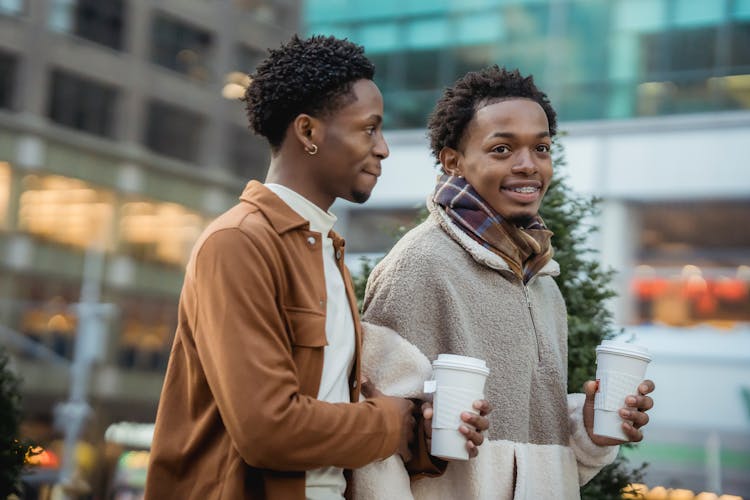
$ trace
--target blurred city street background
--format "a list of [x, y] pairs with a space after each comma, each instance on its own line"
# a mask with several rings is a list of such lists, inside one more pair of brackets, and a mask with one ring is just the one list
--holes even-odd
[[337, 230], [347, 238], [348, 265], [356, 274], [362, 256], [378, 257], [389, 249], [401, 228], [413, 225], [437, 175], [425, 135], [426, 117], [444, 88], [465, 72], [496, 63], [532, 75], [557, 108], [562, 136], [556, 141], [568, 164], [559, 170], [577, 193], [602, 199], [591, 243], [602, 263], [616, 270], [612, 310], [623, 335], [647, 346], [654, 356], [647, 375], [656, 381], [655, 405], [644, 443], [626, 451], [633, 465], [648, 462], [644, 482], [650, 488], [684, 489], [750, 497], [750, 31], [750, 0], [0, 0], [0, 348], [10, 353], [12, 370], [22, 378], [23, 412], [22, 436], [44, 447], [26, 481], [27, 498], [47, 498], [62, 475], [80, 486], [81, 498], [139, 498], [147, 464], [150, 435], [174, 329], [184, 266], [195, 239], [211, 219], [235, 203], [248, 179], [264, 179], [270, 155], [264, 143], [248, 131], [241, 97], [257, 62], [294, 33], [344, 36], [366, 47], [385, 101], [385, 133], [391, 152], [371, 200], [362, 206], [336, 202]]

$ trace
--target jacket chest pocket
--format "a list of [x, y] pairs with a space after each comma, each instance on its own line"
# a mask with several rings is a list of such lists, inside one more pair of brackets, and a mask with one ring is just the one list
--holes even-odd
[[291, 339], [293, 360], [297, 369], [300, 392], [305, 395], [317, 397], [323, 368], [325, 347], [328, 343], [326, 335], [326, 316], [318, 311], [294, 307], [285, 307], [287, 325]]

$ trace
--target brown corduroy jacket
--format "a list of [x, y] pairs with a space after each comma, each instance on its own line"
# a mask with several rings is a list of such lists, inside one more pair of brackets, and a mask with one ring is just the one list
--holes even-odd
[[[335, 404], [316, 400], [324, 361], [326, 296], [320, 233], [309, 231], [309, 224], [262, 184], [252, 180], [245, 189], [238, 204], [216, 219], [199, 238], [188, 265], [180, 300], [178, 325], [159, 405], [147, 479], [146, 498], [150, 500], [178, 499], [305, 499], [305, 471], [331, 465], [351, 470], [395, 453], [403, 425], [396, 406], [387, 399], [377, 398], [355, 403]], [[351, 401], [358, 401], [362, 334], [351, 280], [343, 261], [343, 239], [331, 233], [355, 322], [356, 347], [354, 367], [350, 376]], [[422, 452], [424, 470], [434, 469]]]

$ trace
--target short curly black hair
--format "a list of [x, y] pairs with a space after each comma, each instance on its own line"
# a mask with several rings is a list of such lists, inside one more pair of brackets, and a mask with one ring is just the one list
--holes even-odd
[[526, 98], [537, 102], [543, 109], [548, 119], [550, 136], [554, 136], [557, 131], [556, 113], [549, 101], [547, 95], [539, 90], [534, 83], [533, 76], [522, 77], [518, 69], [511, 71], [493, 65], [475, 72], [470, 72], [460, 78], [450, 87], [446, 88], [442, 96], [438, 101], [428, 120], [428, 133], [432, 153], [439, 164], [440, 151], [445, 147], [459, 148], [464, 133], [471, 120], [479, 109], [489, 104], [510, 98]]
[[374, 76], [374, 65], [364, 54], [364, 48], [345, 39], [318, 35], [303, 39], [295, 34], [289, 42], [274, 50], [269, 50], [269, 56], [258, 65], [244, 96], [250, 126], [255, 133], [266, 138], [273, 149], [277, 150], [281, 145], [288, 127], [299, 114], [306, 113], [315, 116], [324, 116], [348, 103], [353, 83], [362, 79], [372, 80]]

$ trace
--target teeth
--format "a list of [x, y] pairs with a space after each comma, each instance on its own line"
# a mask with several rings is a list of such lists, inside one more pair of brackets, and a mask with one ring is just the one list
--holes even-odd
[[518, 188], [513, 188], [512, 191], [520, 193], [524, 193], [528, 194], [533, 193], [537, 191], [537, 187], [520, 187]]

